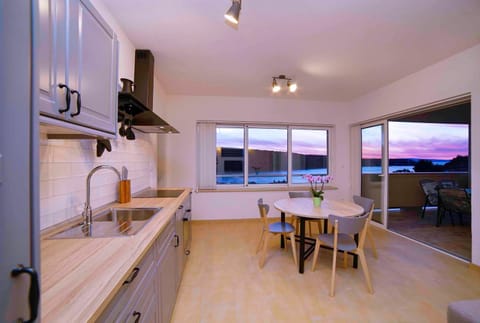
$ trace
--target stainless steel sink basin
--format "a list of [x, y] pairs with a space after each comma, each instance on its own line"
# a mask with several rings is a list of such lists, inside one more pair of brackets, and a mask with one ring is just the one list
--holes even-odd
[[93, 223], [90, 229], [84, 227], [82, 223], [76, 225], [50, 237], [50, 239], [81, 238], [128, 236], [134, 235], [139, 232], [147, 222], [163, 208], [111, 208], [93, 216]]
[[162, 208], [111, 208], [99, 214], [94, 217], [94, 221], [111, 221], [119, 223], [122, 223], [127, 220], [134, 221], [147, 221]]

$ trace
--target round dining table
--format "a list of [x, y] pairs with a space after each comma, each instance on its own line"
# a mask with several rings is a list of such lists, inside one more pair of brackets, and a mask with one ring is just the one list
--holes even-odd
[[[312, 219], [324, 219], [324, 230], [326, 233], [327, 227], [328, 216], [332, 214], [340, 216], [358, 216], [364, 213], [363, 208], [351, 201], [343, 201], [328, 199], [324, 199], [320, 206], [314, 206], [312, 198], [285, 198], [274, 202], [274, 207], [281, 212], [281, 221], [285, 222], [285, 214], [290, 214], [299, 217], [300, 223], [299, 248], [299, 259], [298, 263], [299, 267], [299, 273], [304, 273], [304, 261], [314, 250], [315, 239], [305, 237], [305, 220]], [[309, 248], [305, 250], [305, 243], [309, 244]], [[281, 245], [284, 248], [284, 242], [282, 236]], [[354, 265], [357, 263], [354, 260]]]

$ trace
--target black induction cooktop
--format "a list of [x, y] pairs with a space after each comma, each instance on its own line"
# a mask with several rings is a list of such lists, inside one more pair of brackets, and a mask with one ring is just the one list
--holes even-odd
[[180, 190], [170, 189], [147, 189], [134, 194], [133, 197], [138, 198], [175, 198], [181, 195], [184, 191], [185, 190], [178, 189]]

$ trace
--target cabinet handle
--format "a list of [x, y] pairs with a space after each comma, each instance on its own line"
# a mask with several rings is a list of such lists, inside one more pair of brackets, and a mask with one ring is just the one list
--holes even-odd
[[175, 240], [175, 246], [173, 247], [177, 248], [180, 244], [179, 237], [176, 233], [174, 236]]
[[40, 295], [39, 286], [38, 275], [34, 268], [30, 267], [24, 267], [20, 265], [20, 266], [16, 268], [11, 271], [11, 276], [16, 277], [22, 274], [26, 274], [30, 275], [31, 280], [30, 284], [29, 295], [30, 319], [28, 320], [18, 319], [19, 322], [25, 323], [34, 322], [38, 315], [38, 311], [39, 299]]
[[66, 108], [64, 109], [58, 109], [59, 113], [63, 113], [68, 111], [70, 108], [70, 104], [71, 98], [70, 89], [66, 84], [60, 83], [59, 83], [58, 87], [64, 89], [62, 88], [66, 88], [66, 95], [65, 99], [66, 103]]
[[80, 114], [81, 110], [81, 94], [76, 90], [71, 90], [71, 94], [76, 94], [77, 96], [76, 107], [77, 105], [77, 112], [73, 113], [70, 114], [72, 118]]
[[140, 268], [139, 267], [135, 267], [132, 272], [132, 274], [131, 278], [126, 280], [127, 281], [124, 281], [122, 285], [124, 285], [132, 283], [138, 274], [138, 273], [140, 270]]
[[136, 311], [134, 311], [133, 314], [134, 317], [136, 317], [134, 323], [138, 323], [140, 321], [141, 313]]

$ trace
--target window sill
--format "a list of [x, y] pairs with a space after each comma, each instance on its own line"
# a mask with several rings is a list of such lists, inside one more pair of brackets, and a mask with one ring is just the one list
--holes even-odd
[[[198, 189], [195, 191], [199, 193], [218, 192], [267, 192], [288, 191], [305, 191], [310, 190], [310, 186], [300, 186], [288, 187], [284, 186], [280, 187], [255, 187], [249, 186], [251, 187], [241, 187], [223, 188], [223, 187], [212, 189]], [[324, 189], [325, 191], [332, 190], [337, 190], [338, 188], [334, 186], [325, 186]]]

